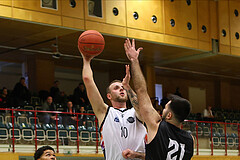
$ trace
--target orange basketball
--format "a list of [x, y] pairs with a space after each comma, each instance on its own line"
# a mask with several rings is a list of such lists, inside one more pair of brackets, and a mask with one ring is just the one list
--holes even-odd
[[92, 56], [96, 56], [100, 54], [103, 50], [105, 45], [105, 42], [103, 36], [98, 31], [94, 30], [89, 30], [84, 32], [79, 36], [78, 43], [78, 48], [81, 53], [87, 56], [87, 55]]

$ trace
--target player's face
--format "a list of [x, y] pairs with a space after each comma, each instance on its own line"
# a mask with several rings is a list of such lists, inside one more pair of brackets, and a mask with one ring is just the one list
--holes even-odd
[[50, 150], [45, 150], [43, 154], [42, 155], [38, 160], [56, 160], [56, 157], [54, 151]]
[[167, 115], [170, 111], [169, 109], [171, 101], [170, 101], [165, 105], [165, 109], [164, 107], [162, 114], [162, 119], [166, 119]]
[[122, 83], [118, 82], [114, 82], [116, 83], [112, 83], [109, 88], [110, 90], [111, 98], [113, 101], [122, 102], [126, 102], [128, 98], [127, 99], [127, 94], [125, 90], [124, 88], [123, 90], [123, 86]]

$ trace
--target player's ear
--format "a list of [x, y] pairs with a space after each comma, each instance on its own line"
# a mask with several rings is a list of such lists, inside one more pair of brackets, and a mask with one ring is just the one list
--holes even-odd
[[107, 93], [107, 97], [110, 101], [112, 97], [110, 93]]
[[167, 117], [166, 115], [166, 119], [168, 119], [168, 120], [172, 118], [173, 114], [172, 112], [168, 112]]

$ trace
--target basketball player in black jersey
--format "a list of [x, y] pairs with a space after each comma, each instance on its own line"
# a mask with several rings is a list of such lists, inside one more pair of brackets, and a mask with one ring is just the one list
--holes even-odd
[[149, 96], [147, 92], [146, 82], [143, 75], [139, 63], [138, 58], [140, 51], [144, 48], [135, 49], [135, 42], [133, 38], [132, 42], [128, 39], [127, 39], [124, 44], [125, 51], [127, 56], [131, 63], [131, 69], [135, 90], [137, 94], [139, 103], [139, 109], [143, 120], [146, 124], [148, 129], [148, 138], [146, 146], [146, 160], [190, 160], [193, 155], [194, 145], [193, 137], [189, 133], [185, 131], [180, 129], [181, 124], [184, 120], [189, 114], [191, 109], [191, 105], [188, 100], [175, 95], [172, 95], [169, 102], [167, 103], [163, 112], [162, 118], [153, 107]]

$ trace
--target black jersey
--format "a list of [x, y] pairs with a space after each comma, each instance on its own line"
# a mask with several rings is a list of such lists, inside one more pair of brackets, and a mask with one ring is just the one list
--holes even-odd
[[146, 144], [146, 160], [190, 160], [193, 155], [193, 140], [191, 135], [187, 132], [163, 120], [163, 121], [160, 122], [158, 130], [156, 135], [152, 141], [148, 144]]

